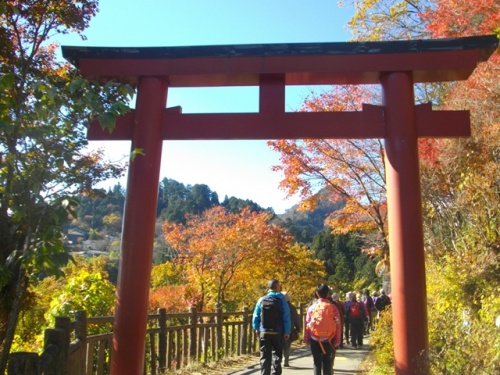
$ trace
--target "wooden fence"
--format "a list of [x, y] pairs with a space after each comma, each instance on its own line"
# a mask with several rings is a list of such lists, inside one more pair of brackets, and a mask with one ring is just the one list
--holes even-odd
[[[189, 364], [202, 362], [217, 361], [224, 357], [244, 355], [258, 351], [258, 339], [252, 328], [252, 311], [246, 308], [239, 312], [224, 312], [219, 307], [213, 313], [199, 312], [193, 306], [188, 313], [167, 313], [165, 309], [159, 309], [157, 314], [149, 315], [146, 343], [146, 352], [144, 374], [157, 375], [168, 369], [179, 369]], [[85, 312], [76, 312], [74, 321], [67, 317], [57, 317], [54, 329], [45, 330], [44, 350], [42, 354], [21, 352], [10, 354], [7, 374], [12, 375], [104, 375], [109, 374], [111, 351], [113, 317], [87, 317]], [[305, 307], [301, 304], [297, 310], [303, 319]]]

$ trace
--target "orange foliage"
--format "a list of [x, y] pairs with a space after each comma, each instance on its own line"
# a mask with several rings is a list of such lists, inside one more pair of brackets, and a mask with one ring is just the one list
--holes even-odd
[[187, 289], [186, 285], [170, 285], [159, 287], [150, 291], [149, 300], [149, 311], [154, 312], [161, 308], [165, 308], [169, 312], [187, 312], [192, 303], [186, 293], [190, 293]]
[[[289, 261], [290, 256], [286, 250], [293, 239], [289, 232], [278, 226], [269, 224], [272, 215], [266, 212], [256, 213], [247, 208], [236, 214], [226, 213], [222, 205], [206, 211], [199, 216], [191, 215], [187, 217], [186, 226], [167, 222], [163, 226], [166, 240], [179, 251], [179, 256], [173, 261], [177, 266], [182, 267], [186, 279], [196, 290], [200, 297], [198, 304], [200, 310], [207, 308], [214, 308], [216, 304], [228, 303], [235, 295], [242, 296], [255, 286], [255, 280], [262, 280], [262, 284], [276, 269], [281, 263]], [[253, 280], [249, 285], [248, 280]]]
[[[345, 206], [326, 220], [334, 233], [342, 234], [354, 231], [377, 233], [375, 242], [387, 250], [386, 237], [386, 209], [384, 155], [384, 148], [381, 140], [363, 139], [359, 140], [319, 139], [306, 139], [302, 140], [275, 140], [267, 142], [271, 149], [280, 153], [281, 164], [272, 168], [276, 171], [281, 171], [285, 176], [279, 186], [290, 195], [299, 194], [305, 201], [301, 208], [314, 208], [320, 189], [327, 190], [331, 200], [345, 202]], [[353, 86], [337, 86], [331, 90], [308, 99], [303, 104], [302, 111], [350, 111], [360, 109], [363, 102], [369, 102], [370, 92], [365, 87]]]
[[429, 22], [427, 28], [431, 32], [433, 37], [460, 37], [478, 35], [492, 34], [495, 30], [500, 28], [500, 2], [497, 0], [475, 0], [471, 2], [451, 0], [437, 0], [435, 9], [431, 9], [422, 14], [421, 18]]
[[[428, 248], [439, 249], [449, 240], [447, 235], [452, 227], [454, 249], [458, 249], [457, 243], [463, 244], [472, 243], [473, 250], [481, 248], [480, 244], [497, 249], [500, 233], [496, 224], [498, 212], [498, 178], [500, 171], [498, 156], [500, 133], [500, 56], [497, 50], [488, 61], [480, 64], [468, 80], [455, 83], [447, 94], [444, 103], [443, 109], [455, 110], [468, 109], [471, 115], [472, 137], [464, 139], [454, 140], [445, 139], [435, 143], [438, 152], [437, 163], [422, 163], [423, 189], [425, 206], [424, 225], [435, 235], [434, 244]], [[438, 1], [435, 11], [426, 13], [424, 17], [429, 23], [428, 27], [434, 37], [458, 37], [489, 34], [500, 31], [500, 3], [496, 0], [485, 0], [469, 2], [449, 1]], [[457, 234], [463, 235], [462, 240], [457, 240]]]
[[427, 163], [430, 167], [434, 167], [434, 168], [439, 166], [439, 159], [441, 155], [440, 150], [442, 146], [443, 140], [434, 138], [422, 138], [418, 140], [418, 144], [419, 156], [421, 163]]

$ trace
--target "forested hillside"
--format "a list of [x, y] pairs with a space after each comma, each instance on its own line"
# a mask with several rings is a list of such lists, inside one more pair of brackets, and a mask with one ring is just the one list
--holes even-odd
[[[192, 304], [202, 311], [212, 311], [218, 304], [228, 311], [252, 305], [261, 294], [266, 280], [270, 277], [278, 277], [297, 302], [307, 302], [311, 297], [311, 292], [319, 282], [326, 281], [339, 292], [380, 287], [381, 280], [373, 273], [377, 257], [370, 258], [363, 250], [362, 238], [354, 233], [339, 235], [333, 234], [324, 224], [326, 218], [343, 204], [318, 201], [317, 208], [311, 211], [299, 211], [297, 207], [291, 207], [284, 215], [277, 215], [270, 209], [265, 209], [250, 201], [228, 196], [220, 203], [217, 193], [204, 184], [189, 186], [165, 177], [160, 183], [156, 235], [149, 303], [152, 312], [161, 307], [172, 311], [186, 311]], [[41, 345], [39, 333], [52, 324], [56, 315], [71, 315], [72, 311], [84, 309], [91, 316], [113, 314], [115, 286], [117, 281], [121, 222], [126, 191], [118, 184], [106, 191], [102, 190], [93, 196], [81, 195], [76, 217], [67, 227], [66, 245], [75, 259], [60, 271], [65, 275], [59, 278], [40, 276], [38, 281], [33, 283], [28, 303], [31, 307], [18, 327], [14, 346], [15, 350], [35, 350]]]
[[[119, 239], [122, 225], [122, 219], [126, 190], [118, 184], [107, 190], [100, 190], [91, 195], [82, 195], [79, 199], [79, 204], [76, 210], [77, 216], [67, 227], [67, 232], [72, 242], [68, 245], [77, 251], [85, 249], [85, 243], [90, 245], [93, 250], [105, 251], [109, 252], [117, 250], [108, 239]], [[159, 192], [157, 212], [157, 219], [159, 223], [166, 221], [177, 223], [186, 223], [186, 215], [192, 214], [198, 215], [210, 208], [217, 206], [221, 206], [231, 213], [238, 212], [245, 207], [249, 207], [256, 212], [260, 212], [266, 210], [251, 200], [245, 200], [234, 197], [226, 197], [221, 203], [216, 192], [212, 190], [205, 184], [185, 185], [172, 179], [164, 178], [159, 185]], [[266, 209], [272, 213], [272, 209]], [[87, 240], [93, 241], [90, 244]]]
[[[333, 203], [327, 199], [319, 200], [316, 208], [311, 211], [299, 210], [299, 206], [293, 206], [284, 213], [276, 215], [271, 208], [264, 209], [251, 200], [245, 200], [235, 197], [225, 197], [221, 203], [217, 193], [204, 184], [186, 185], [173, 179], [163, 178], [159, 185], [159, 194], [157, 214], [158, 228], [155, 244], [154, 264], [161, 264], [176, 257], [178, 252], [165, 240], [165, 235], [161, 228], [164, 222], [179, 224], [186, 224], [186, 218], [190, 215], [200, 215], [210, 208], [223, 207], [227, 214], [236, 214], [247, 208], [256, 213], [266, 212], [271, 214], [271, 222], [284, 228], [293, 236], [296, 242], [307, 246], [314, 250], [314, 257], [325, 263], [326, 271], [333, 281], [344, 289], [348, 288], [356, 276], [375, 284], [377, 280], [373, 271], [376, 258], [372, 259], [361, 253], [362, 243], [355, 235], [333, 235], [325, 225], [326, 218], [335, 211], [343, 206], [342, 202]], [[88, 256], [101, 255], [110, 256], [111, 281], [116, 281], [117, 265], [116, 260], [118, 256], [121, 224], [126, 191], [121, 185], [117, 185], [92, 197], [82, 196], [77, 210], [78, 216], [67, 228], [69, 246], [73, 252]]]

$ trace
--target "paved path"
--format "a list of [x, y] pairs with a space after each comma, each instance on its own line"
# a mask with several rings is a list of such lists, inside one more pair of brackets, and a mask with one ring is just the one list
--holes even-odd
[[[362, 374], [358, 369], [359, 365], [366, 356], [370, 349], [369, 345], [364, 345], [362, 349], [355, 350], [348, 346], [337, 351], [334, 366], [334, 374], [350, 375], [353, 374]], [[309, 346], [302, 346], [292, 351], [290, 358], [290, 367], [283, 367], [283, 375], [299, 374], [304, 375], [313, 373], [313, 361]], [[244, 369], [236, 370], [226, 373], [226, 375], [255, 375], [260, 374], [260, 369], [258, 361], [256, 357], [256, 363], [253, 365], [245, 367]]]

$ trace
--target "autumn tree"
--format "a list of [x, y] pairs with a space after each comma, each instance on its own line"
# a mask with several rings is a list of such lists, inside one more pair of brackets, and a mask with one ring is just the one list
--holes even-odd
[[422, 14], [434, 8], [434, 2], [426, 0], [416, 0], [412, 1], [402, 0], [374, 0], [366, 1], [347, 0], [344, 5], [355, 5], [355, 11], [354, 15], [348, 23], [349, 28], [354, 37], [355, 41], [397, 40], [422, 39], [430, 36], [429, 32], [423, 25]]
[[[413, 1], [401, 0], [365, 0], [361, 1], [353, 0], [347, 0], [343, 6], [354, 5], [355, 12], [352, 18], [348, 21], [348, 26], [353, 36], [352, 41], [381, 41], [406, 40], [425, 39], [431, 37], [431, 32], [427, 28], [428, 20], [423, 17], [423, 15], [434, 10], [436, 6], [436, 2], [427, 0], [417, 0]], [[439, 104], [443, 93], [448, 89], [450, 83], [420, 83], [415, 85], [415, 99], [416, 103], [428, 103]]]
[[[275, 151], [280, 153], [281, 164], [272, 168], [283, 173], [284, 177], [279, 186], [290, 195], [298, 194], [306, 200], [301, 203], [303, 209], [314, 208], [320, 195], [326, 195], [334, 202], [343, 202], [342, 206], [328, 217], [326, 223], [334, 234], [358, 233], [363, 236], [365, 247], [375, 247], [380, 255], [388, 253], [387, 232], [387, 220], [384, 157], [384, 149], [382, 141], [377, 139], [362, 140], [352, 139], [348, 140], [332, 139], [305, 139], [301, 140], [278, 140], [268, 141], [268, 145]], [[306, 99], [301, 110], [313, 112], [328, 111], [352, 111], [360, 108], [361, 104], [369, 101], [371, 91], [364, 87], [348, 86], [337, 86], [330, 90]]]
[[197, 293], [191, 293], [191, 285], [184, 280], [181, 273], [181, 267], [176, 267], [173, 262], [169, 261], [153, 266], [151, 274], [151, 287], [149, 297], [149, 311], [155, 312], [160, 308], [164, 308], [171, 312], [186, 312], [191, 305], [190, 296]]
[[114, 127], [114, 118], [128, 109], [121, 100], [128, 100], [133, 91], [128, 87], [110, 83], [103, 87], [83, 79], [69, 65], [56, 61], [57, 46], [48, 42], [58, 34], [72, 32], [81, 34], [97, 11], [97, 0], [41, 0], [7, 0], [0, 3], [0, 180], [0, 321], [8, 324], [0, 326], [0, 341], [2, 348], [0, 363], [0, 374], [4, 371], [18, 316], [31, 278], [41, 272], [48, 274], [60, 274], [62, 265], [70, 258], [63, 245], [62, 226], [75, 211], [77, 195], [92, 192], [93, 183], [121, 175], [123, 168], [103, 162], [102, 152], [85, 152], [85, 133], [87, 121], [97, 113], [102, 124], [109, 128]]
[[[498, 330], [493, 324], [500, 308], [498, 267], [500, 235], [498, 223], [500, 218], [499, 183], [500, 116], [499, 53], [494, 53], [488, 61], [480, 64], [468, 80], [449, 84], [432, 99], [439, 109], [456, 110], [470, 110], [472, 131], [468, 139], [419, 140], [423, 205], [424, 242], [428, 257], [426, 264], [429, 314], [430, 360], [433, 373], [493, 373], [500, 365], [495, 349], [500, 345]], [[500, 21], [500, 3], [495, 0], [464, 2], [440, 0], [423, 2], [389, 1], [361, 1], [351, 25], [358, 40], [408, 39], [418, 37], [447, 38], [499, 33]], [[407, 33], [407, 21], [410, 17], [414, 20], [412, 33]], [[405, 11], [397, 12], [396, 5]], [[381, 22], [376, 28], [374, 21]]]
[[[57, 278], [52, 276], [32, 282], [29, 287], [28, 296], [25, 302], [29, 305], [29, 309], [24, 309], [21, 313], [13, 346], [14, 351], [27, 351], [40, 352], [43, 347], [43, 336], [45, 329], [53, 328], [56, 316], [72, 316], [75, 311], [84, 311], [90, 316], [109, 316], [113, 314], [115, 303], [115, 288], [109, 280], [109, 276], [106, 270], [108, 258], [100, 257], [85, 258], [76, 256], [74, 261], [63, 268], [64, 277]], [[90, 327], [89, 334], [108, 332], [111, 327], [107, 326], [108, 331], [103, 331], [103, 327]]]
[[[500, 365], [500, 361], [492, 349], [500, 345], [498, 330], [491, 324], [498, 314], [500, 307], [500, 298], [497, 292], [500, 287], [499, 267], [500, 241], [500, 196], [499, 191], [500, 177], [500, 56], [497, 51], [488, 61], [479, 65], [467, 81], [457, 82], [446, 95], [444, 109], [470, 109], [472, 130], [470, 138], [455, 140], [443, 140], [434, 144], [435, 158], [422, 162], [425, 210], [424, 228], [427, 234], [427, 248], [433, 256], [429, 261], [431, 282], [429, 289], [429, 298], [438, 314], [448, 310], [442, 299], [453, 299], [459, 303], [454, 309], [459, 317], [456, 324], [451, 325], [443, 320], [437, 320], [431, 330], [435, 358], [433, 364], [439, 372], [453, 368], [456, 373], [494, 372]], [[424, 14], [433, 37], [452, 37], [498, 33], [500, 25], [500, 4], [496, 1], [479, 1], [473, 8], [465, 4], [446, 1], [437, 2], [436, 11]], [[468, 337], [476, 349], [472, 351], [450, 332], [461, 330], [465, 321], [468, 328]], [[490, 338], [487, 343], [483, 341], [484, 336]], [[447, 345], [455, 341], [458, 345]]]
[[310, 259], [311, 254], [300, 248], [294, 248], [291, 235], [281, 227], [269, 223], [272, 215], [264, 212], [256, 213], [247, 208], [238, 213], [227, 213], [223, 207], [219, 206], [206, 211], [200, 216], [188, 215], [185, 225], [166, 222], [164, 226], [165, 237], [180, 254], [174, 261], [177, 266], [182, 267], [187, 282], [196, 286], [196, 296], [198, 307], [203, 310], [208, 307], [214, 308], [217, 304], [230, 309], [242, 304], [250, 307], [255, 301], [267, 279], [275, 277], [285, 280], [284, 275], [291, 275], [288, 271], [296, 266], [310, 282], [305, 282], [304, 287], [312, 288], [320, 277], [321, 264]]

